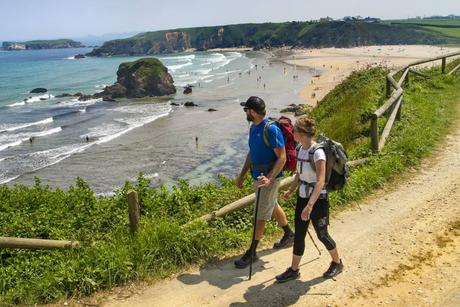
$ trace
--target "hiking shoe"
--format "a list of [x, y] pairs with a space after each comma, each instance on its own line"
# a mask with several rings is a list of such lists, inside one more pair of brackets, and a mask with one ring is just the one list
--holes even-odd
[[333, 261], [332, 261], [329, 268], [328, 269], [323, 275], [324, 278], [332, 278], [334, 277], [343, 271], [343, 264], [341, 259], [340, 262], [341, 263], [337, 263]]
[[276, 277], [277, 282], [282, 283], [291, 280], [297, 279], [300, 275], [299, 269], [295, 271], [290, 267], [285, 271], [285, 272], [277, 276]]
[[295, 234], [291, 232], [291, 233], [287, 235], [283, 235], [283, 237], [279, 240], [281, 241], [276, 242], [273, 247], [275, 249], [281, 249], [287, 247], [292, 246], [292, 245], [294, 241]]
[[[251, 255], [249, 251], [245, 251], [247, 252], [239, 259], [234, 262], [236, 268], [242, 269], [247, 267], [251, 262]], [[257, 261], [258, 259], [258, 258], [255, 252], [253, 255], [253, 263]]]

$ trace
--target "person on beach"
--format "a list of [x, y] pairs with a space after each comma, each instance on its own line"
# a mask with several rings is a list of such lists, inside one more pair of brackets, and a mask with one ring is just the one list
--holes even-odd
[[[297, 199], [295, 213], [295, 235], [292, 260], [291, 266], [283, 273], [275, 277], [278, 282], [285, 282], [300, 277], [299, 264], [304, 253], [305, 245], [305, 238], [310, 221], [312, 222], [314, 228], [318, 238], [324, 245], [329, 252], [332, 260], [328, 269], [323, 275], [324, 278], [332, 278], [343, 271], [343, 264], [337, 250], [336, 244], [328, 232], [329, 218], [329, 203], [327, 190], [325, 189], [326, 179], [326, 156], [325, 151], [321, 148], [315, 148], [316, 143], [314, 139], [316, 130], [314, 121], [305, 116], [301, 116], [296, 122], [294, 128], [294, 139], [301, 144], [298, 154], [297, 171], [293, 181], [288, 190], [283, 193], [283, 198], [287, 200], [293, 192], [297, 190]], [[316, 170], [312, 169], [309, 159], [312, 152]]]
[[249, 134], [249, 150], [243, 167], [236, 179], [236, 184], [241, 190], [246, 173], [251, 169], [251, 174], [254, 181], [254, 185], [257, 197], [257, 189], [261, 189], [255, 229], [255, 240], [251, 242], [250, 247], [241, 258], [235, 261], [236, 268], [245, 268], [250, 264], [252, 255], [253, 262], [257, 260], [256, 250], [257, 246], [263, 235], [266, 221], [270, 220], [273, 216], [285, 233], [279, 242], [275, 243], [273, 248], [278, 249], [286, 247], [293, 242], [294, 234], [289, 226], [286, 215], [277, 202], [277, 197], [282, 175], [282, 170], [286, 161], [285, 144], [283, 133], [277, 125], [270, 125], [268, 128], [268, 137], [270, 148], [264, 143], [264, 132], [265, 126], [268, 122], [268, 118], [265, 118], [266, 112], [264, 101], [260, 98], [252, 95], [247, 101], [240, 104], [244, 109], [248, 121], [252, 122]]

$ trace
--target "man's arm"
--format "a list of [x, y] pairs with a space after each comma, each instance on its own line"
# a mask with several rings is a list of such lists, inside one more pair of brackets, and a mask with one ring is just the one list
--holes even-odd
[[237, 177], [236, 179], [236, 183], [237, 187], [241, 189], [243, 186], [244, 177], [250, 168], [251, 163], [250, 154], [248, 153], [246, 157], [246, 159], [242, 169], [240, 173]]
[[275, 179], [282, 170], [286, 162], [286, 156], [285, 147], [281, 147], [279, 148], [275, 148], [273, 149], [277, 157], [277, 159], [273, 168], [269, 173], [267, 177], [270, 181], [270, 183]]
[[248, 151], [248, 154], [247, 154], [245, 162], [242, 169], [240, 173], [240, 177], [244, 178], [244, 177], [250, 168], [251, 162], [250, 155]]

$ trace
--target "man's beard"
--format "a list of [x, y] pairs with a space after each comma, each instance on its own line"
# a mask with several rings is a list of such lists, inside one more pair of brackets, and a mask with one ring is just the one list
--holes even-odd
[[251, 122], [254, 121], [254, 117], [250, 114], [247, 114], [247, 121]]

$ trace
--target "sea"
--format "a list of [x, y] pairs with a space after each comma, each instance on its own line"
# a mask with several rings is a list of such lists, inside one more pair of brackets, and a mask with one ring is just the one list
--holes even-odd
[[[0, 51], [0, 184], [34, 184], [35, 177], [54, 188], [66, 189], [74, 184], [77, 177], [84, 179], [97, 194], [111, 194], [127, 181], [134, 182], [140, 173], [152, 180], [152, 186], [175, 184], [181, 178], [195, 185], [217, 180], [219, 175], [234, 176], [239, 172], [247, 152], [247, 136], [249, 125], [239, 103], [254, 95], [262, 97], [267, 103], [269, 115], [278, 117], [281, 109], [292, 103], [305, 103], [299, 97], [299, 92], [313, 74], [312, 70], [289, 66], [273, 60], [266, 53], [233, 51], [180, 53], [156, 56], [168, 69], [178, 90], [176, 95], [161, 98], [125, 99], [109, 102], [98, 99], [79, 101], [77, 97], [56, 98], [63, 93], [93, 94], [114, 83], [118, 66], [124, 62], [136, 60], [141, 57], [113, 57], [76, 59], [74, 55], [90, 52], [89, 48], [15, 51]], [[38, 87], [47, 88], [47, 93], [31, 94], [31, 90]], [[193, 94], [183, 95], [183, 87], [193, 85]], [[193, 101], [198, 107], [183, 107], [186, 101]]]

